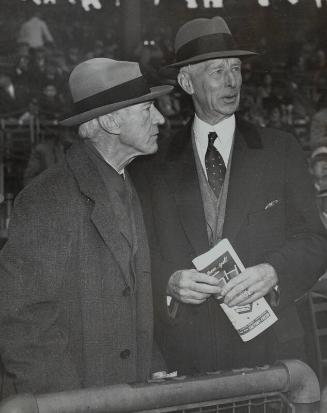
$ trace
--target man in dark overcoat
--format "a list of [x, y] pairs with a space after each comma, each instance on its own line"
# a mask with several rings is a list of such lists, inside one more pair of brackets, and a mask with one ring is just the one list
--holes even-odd
[[149, 252], [140, 203], [125, 167], [137, 156], [153, 153], [157, 150], [158, 125], [165, 121], [154, 105], [153, 100], [171, 90], [171, 86], [148, 87], [137, 63], [98, 58], [82, 62], [72, 71], [69, 81], [75, 112], [61, 123], [65, 126], [79, 125], [79, 140], [68, 149], [64, 161], [44, 172], [36, 178], [17, 196], [9, 230], [9, 237], [1, 253], [0, 262], [0, 353], [7, 377], [12, 382], [14, 391], [39, 393], [146, 380], [151, 371], [153, 324]]
[[[326, 268], [327, 260], [326, 234], [317, 214], [312, 186], [301, 149], [292, 136], [279, 130], [259, 127], [240, 121], [235, 114], [239, 104], [241, 84], [241, 59], [255, 53], [238, 48], [225, 21], [218, 16], [211, 19], [195, 19], [183, 25], [177, 33], [175, 44], [176, 62], [170, 66], [179, 69], [177, 78], [180, 86], [193, 100], [195, 115], [185, 127], [174, 136], [165, 154], [151, 166], [146, 185], [139, 185], [145, 207], [153, 264], [153, 280], [156, 336], [169, 368], [187, 374], [268, 364], [282, 358], [296, 358], [305, 359], [302, 327], [294, 302], [310, 288]], [[231, 307], [246, 305], [264, 296], [273, 307], [279, 321], [251, 341], [243, 342], [221, 308], [215, 294], [221, 295], [223, 302]], [[223, 237], [228, 239], [246, 268], [223, 288], [219, 287], [217, 279], [195, 270], [191, 260], [219, 242]]]

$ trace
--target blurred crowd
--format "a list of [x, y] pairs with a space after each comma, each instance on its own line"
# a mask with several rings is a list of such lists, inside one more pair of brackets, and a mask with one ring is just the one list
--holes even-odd
[[[16, 41], [14, 53], [2, 56], [0, 70], [0, 116], [5, 117], [17, 117], [22, 123], [28, 119], [28, 114], [37, 115], [43, 120], [58, 119], [66, 112], [70, 104], [67, 92], [67, 81], [69, 74], [73, 67], [83, 60], [93, 57], [115, 57], [118, 46], [112, 35], [113, 31], [108, 29], [103, 38], [95, 40], [88, 49], [88, 42], [81, 39], [88, 36], [87, 31], [92, 30], [87, 24], [82, 26], [82, 34], [77, 31], [68, 36], [66, 47], [59, 47], [56, 40], [59, 34], [48, 27], [39, 10], [33, 10], [28, 13], [27, 20], [22, 23], [16, 34]], [[69, 31], [74, 32], [74, 23]]]
[[[0, 24], [0, 31], [3, 39], [0, 43], [0, 119], [14, 119], [20, 124], [28, 123], [35, 116], [42, 122], [56, 122], [69, 111], [70, 101], [67, 92], [67, 79], [72, 68], [82, 61], [94, 57], [122, 58], [120, 44], [120, 21], [118, 12], [107, 11], [87, 13], [76, 7], [73, 18], [72, 12], [63, 14], [59, 2], [55, 12], [45, 14], [42, 7], [25, 7], [17, 8], [13, 19], [8, 18], [14, 13], [3, 15]], [[239, 113], [244, 119], [262, 126], [270, 126], [286, 130], [294, 134], [305, 149], [312, 151], [318, 147], [327, 145], [327, 39], [324, 31], [313, 25], [299, 25], [284, 41], [283, 45], [273, 41], [272, 33], [261, 34], [254, 48], [261, 54], [256, 57], [243, 61], [243, 90]], [[173, 60], [173, 26], [151, 21], [151, 27], [144, 27], [141, 41], [129, 59], [138, 61], [152, 83], [166, 82], [170, 74], [160, 72], [161, 68]], [[167, 119], [165, 126], [166, 131], [184, 124], [189, 118], [191, 111], [191, 103], [177, 87], [174, 93], [159, 100], [160, 109]]]
[[[9, 51], [0, 55], [0, 115], [7, 117], [21, 113], [22, 117], [18, 116], [22, 122], [28, 117], [28, 113], [37, 114], [42, 119], [59, 119], [69, 108], [69, 99], [67, 95], [66, 81], [72, 68], [83, 60], [94, 57], [122, 58], [119, 43], [119, 15], [112, 13], [107, 24], [99, 25], [99, 19], [95, 22], [91, 15], [83, 13], [70, 22], [63, 16], [61, 25], [42, 15], [42, 8], [25, 9], [15, 27], [7, 27], [16, 32], [9, 37], [13, 40]], [[279, 56], [274, 53], [274, 46], [264, 35], [259, 39], [257, 49], [260, 53], [259, 57], [243, 62], [243, 90], [240, 114], [249, 121], [265, 126], [272, 126], [289, 130], [296, 134], [303, 145], [313, 148], [320, 144], [326, 133], [324, 129], [324, 110], [327, 105], [326, 93], [327, 85], [327, 62], [325, 40], [318, 31], [301, 27], [286, 42], [287, 51]], [[144, 29], [142, 40], [133, 53], [129, 60], [138, 60], [152, 82], [156, 83], [164, 81], [158, 70], [173, 59], [173, 33], [171, 27], [158, 24], [151, 28]], [[180, 93], [177, 89], [172, 98], [164, 98], [161, 109], [168, 118], [172, 118], [172, 125], [178, 121], [184, 122], [188, 115], [188, 102], [181, 101]], [[2, 32], [6, 22], [1, 22]]]

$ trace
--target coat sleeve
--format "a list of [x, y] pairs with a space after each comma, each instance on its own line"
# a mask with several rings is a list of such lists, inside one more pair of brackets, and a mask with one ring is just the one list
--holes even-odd
[[297, 299], [310, 289], [327, 267], [327, 246], [326, 231], [320, 220], [315, 198], [313, 184], [307, 170], [303, 152], [295, 139], [286, 139], [286, 147], [285, 170], [286, 177], [284, 186], [285, 200], [286, 239], [282, 247], [270, 252], [265, 258], [276, 270], [279, 278], [280, 296], [280, 303], [281, 307]]
[[76, 388], [80, 385], [76, 371], [67, 351], [67, 336], [65, 326], [61, 320], [59, 303], [65, 266], [70, 252], [72, 230], [57, 217], [64, 215], [58, 210], [65, 208], [59, 204], [54, 193], [44, 197], [45, 191], [32, 191], [28, 187], [16, 199], [14, 211], [9, 230], [9, 238], [1, 253], [0, 260], [0, 353], [7, 373], [13, 380], [16, 391], [38, 393]]

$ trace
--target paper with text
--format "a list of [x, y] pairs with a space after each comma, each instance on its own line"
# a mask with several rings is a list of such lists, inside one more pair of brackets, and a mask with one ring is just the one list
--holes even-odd
[[[221, 301], [220, 305], [244, 342], [249, 341], [260, 334], [278, 320], [275, 314], [267, 302], [265, 298], [261, 298], [250, 304], [242, 306], [229, 307]], [[197, 270], [219, 279], [221, 288], [234, 277], [241, 273], [245, 268], [230, 243], [227, 239], [223, 239], [207, 252], [197, 257], [192, 261]], [[215, 297], [220, 301], [221, 296]]]

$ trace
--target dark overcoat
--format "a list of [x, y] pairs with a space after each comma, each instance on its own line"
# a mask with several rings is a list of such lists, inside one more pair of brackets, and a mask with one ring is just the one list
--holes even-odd
[[[1, 253], [0, 262], [0, 352], [7, 375], [12, 378], [16, 391], [44, 392], [65, 390], [76, 388], [145, 380], [149, 375], [152, 345], [153, 323], [149, 256], [146, 239], [139, 243], [134, 259], [136, 280], [131, 276], [130, 255], [130, 241], [124, 230], [124, 216], [117, 219], [112, 208], [118, 194], [108, 193], [95, 165], [87, 155], [83, 144], [77, 143], [70, 148], [63, 163], [44, 172], [22, 191], [16, 199], [8, 240]], [[142, 229], [144, 225], [140, 209], [135, 224]]]
[[170, 275], [177, 270], [193, 268], [192, 259], [209, 248], [205, 217], [191, 140], [191, 123], [173, 138], [164, 158], [148, 167], [148, 183], [139, 185], [140, 195], [143, 200], [151, 247], [155, 312], [155, 333], [169, 367], [189, 374], [215, 370], [271, 363], [279, 358], [292, 357], [301, 357], [302, 349], [298, 344], [303, 336], [303, 330], [295, 306], [295, 300], [310, 288], [327, 267], [327, 250], [326, 233], [320, 222], [314, 201], [313, 187], [306, 169], [303, 152], [293, 137], [281, 131], [262, 128], [237, 121], [223, 234], [231, 243], [246, 267], [266, 262], [271, 264], [276, 270], [279, 278], [280, 298], [279, 306], [275, 309], [279, 320], [273, 327], [248, 343], [243, 343], [222, 311], [216, 300], [211, 298], [201, 305], [180, 304], [175, 320], [168, 316], [166, 301], [166, 287]]

